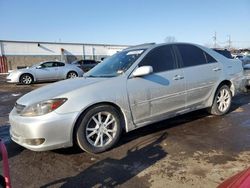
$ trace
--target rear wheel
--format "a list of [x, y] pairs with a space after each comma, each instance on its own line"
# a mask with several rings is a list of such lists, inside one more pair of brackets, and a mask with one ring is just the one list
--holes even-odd
[[215, 115], [222, 115], [226, 114], [229, 110], [231, 105], [232, 98], [232, 94], [228, 86], [226, 85], [222, 85], [216, 92], [213, 103], [212, 107], [210, 107], [208, 111], [212, 114]]
[[70, 71], [67, 75], [67, 79], [75, 78], [79, 76], [78, 75], [76, 72], [72, 71]]
[[20, 79], [20, 83], [26, 85], [28, 85], [32, 83], [33, 81], [33, 77], [29, 74], [25, 74], [21, 75]]
[[98, 153], [103, 152], [109, 149], [115, 145], [119, 139], [121, 134], [121, 123], [122, 121], [117, 110], [113, 106], [105, 105], [97, 106], [93, 108], [88, 111], [84, 115], [79, 123], [76, 128], [76, 141], [80, 148], [90, 153]]

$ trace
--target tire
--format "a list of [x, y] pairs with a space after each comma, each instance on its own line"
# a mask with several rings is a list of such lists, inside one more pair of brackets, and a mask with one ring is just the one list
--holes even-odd
[[97, 106], [92, 108], [85, 113], [81, 118], [75, 130], [75, 139], [78, 145], [81, 149], [90, 153], [94, 153], [94, 154], [106, 151], [115, 145], [119, 139], [121, 134], [122, 126], [122, 120], [119, 115], [119, 113], [113, 106], [105, 105]]
[[67, 75], [67, 79], [75, 78], [79, 76], [78, 75], [75, 71], [70, 71]]
[[223, 85], [217, 89], [214, 99], [213, 104], [208, 110], [208, 112], [214, 115], [220, 116], [226, 114], [229, 110], [231, 106], [232, 96], [232, 94], [228, 86], [227, 85]]
[[33, 83], [34, 80], [33, 79], [32, 75], [28, 74], [25, 74], [21, 75], [20, 79], [20, 83], [26, 85], [31, 85], [29, 84]]

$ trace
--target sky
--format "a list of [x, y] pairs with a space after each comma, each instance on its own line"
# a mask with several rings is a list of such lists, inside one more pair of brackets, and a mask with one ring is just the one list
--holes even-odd
[[229, 35], [231, 38], [232, 46], [241, 48], [250, 47], [250, 0], [0, 0], [0, 16], [1, 20], [0, 31], [0, 40], [42, 41], [51, 42], [99, 43], [132, 45], [150, 42], [163, 43], [170, 37], [179, 42], [190, 42], [208, 46], [212, 46], [214, 33], [216, 32], [218, 45], [223, 46], [228, 45]]

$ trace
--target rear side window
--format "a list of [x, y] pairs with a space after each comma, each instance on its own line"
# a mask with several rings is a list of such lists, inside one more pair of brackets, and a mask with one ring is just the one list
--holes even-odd
[[187, 44], [178, 44], [180, 45], [176, 45], [181, 55], [182, 60], [183, 64], [184, 67], [188, 67], [193, 66], [205, 64], [207, 63], [207, 58], [206, 60], [205, 52], [199, 48], [195, 46]]
[[217, 62], [213, 57], [205, 52], [204, 52], [206, 59], [207, 63], [213, 63]]
[[55, 61], [54, 66], [58, 67], [63, 66], [65, 66], [65, 64], [61, 62], [56, 62]]
[[174, 55], [174, 53], [171, 46], [167, 45], [169, 46], [162, 46], [152, 49], [144, 58], [140, 63], [139, 66], [152, 66], [153, 68], [153, 72], [160, 72], [175, 69], [176, 67]]
[[44, 68], [47, 68], [54, 67], [54, 62], [47, 62], [40, 65]]

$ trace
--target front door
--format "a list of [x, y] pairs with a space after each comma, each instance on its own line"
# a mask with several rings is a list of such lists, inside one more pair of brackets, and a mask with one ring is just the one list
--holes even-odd
[[149, 52], [139, 64], [139, 66], [149, 65], [153, 67], [153, 73], [147, 76], [139, 77], [129, 78], [127, 82], [127, 90], [134, 123], [138, 126], [142, 123], [154, 121], [162, 119], [169, 113], [177, 113], [185, 108], [186, 93], [185, 95], [185, 79], [182, 70], [178, 69], [175, 56], [171, 45], [165, 45], [163, 46], [157, 47]]
[[36, 78], [38, 81], [47, 80], [56, 80], [58, 75], [58, 67], [54, 66], [54, 62], [46, 62], [42, 64], [41, 64], [40, 68], [37, 68], [35, 72], [36, 72]]

